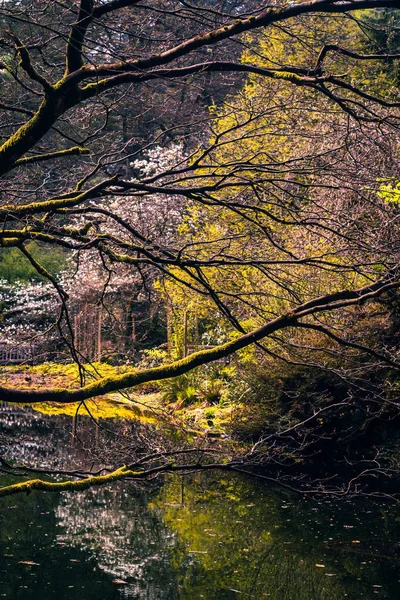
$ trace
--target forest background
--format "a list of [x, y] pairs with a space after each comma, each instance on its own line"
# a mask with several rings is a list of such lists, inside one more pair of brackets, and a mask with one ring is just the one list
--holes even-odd
[[[126, 390], [162, 394], [162, 404], [170, 414], [201, 405], [209, 428], [247, 445], [211, 468], [250, 468], [281, 482], [334, 475], [337, 489], [356, 491], [373, 478], [391, 489], [398, 477], [399, 238], [398, 229], [400, 188], [398, 166], [400, 23], [396, 2], [348, 1], [284, 2], [268, 6], [258, 2], [137, 2], [129, 0], [64, 2], [23, 0], [1, 4], [1, 194], [1, 339], [3, 355], [18, 348], [39, 366], [3, 372], [0, 400], [22, 403], [76, 403], [85, 411], [89, 399]], [[51, 364], [69, 364], [72, 359], [75, 379], [56, 380], [36, 377], [51, 372]], [[110, 476], [117, 478], [133, 477], [133, 468], [118, 467]], [[153, 467], [162, 470], [190, 468], [169, 460]], [[94, 477], [79, 478], [80, 485], [92, 485]], [[193, 411], [185, 424], [196, 425]]]

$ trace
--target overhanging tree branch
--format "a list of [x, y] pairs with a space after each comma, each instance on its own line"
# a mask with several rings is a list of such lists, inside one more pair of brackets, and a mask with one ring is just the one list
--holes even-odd
[[158, 381], [181, 375], [197, 367], [228, 356], [250, 345], [255, 343], [280, 330], [296, 326], [298, 320], [318, 313], [332, 311], [342, 308], [358, 305], [377, 298], [386, 292], [400, 287], [400, 282], [385, 279], [357, 290], [346, 290], [324, 296], [299, 306], [293, 311], [283, 315], [269, 322], [257, 329], [243, 335], [232, 341], [208, 350], [200, 351], [167, 365], [142, 371], [134, 369], [122, 375], [100, 379], [81, 388], [73, 390], [61, 389], [50, 389], [39, 391], [14, 390], [10, 388], [0, 387], [0, 400], [20, 403], [51, 402], [69, 403], [78, 402], [100, 395], [154, 381]]
[[[123, 7], [134, 5], [134, 2], [112, 2], [94, 8], [92, 0], [82, 0], [77, 21], [72, 27], [67, 48], [67, 74], [55, 84], [51, 85], [33, 70], [24, 52], [24, 63], [30, 73], [45, 89], [46, 97], [32, 118], [15, 132], [0, 148], [0, 157], [1, 161], [0, 176], [4, 174], [50, 130], [60, 116], [81, 103], [84, 98], [94, 97], [103, 91], [126, 83], [130, 79], [125, 73], [115, 80], [108, 78], [88, 85], [83, 92], [78, 86], [79, 82], [89, 75], [96, 74], [96, 67], [84, 67], [82, 61], [83, 44], [87, 29], [94, 16], [100, 17], [105, 14]], [[229, 38], [282, 21], [288, 20], [301, 15], [311, 15], [320, 13], [335, 14], [356, 10], [384, 7], [398, 8], [398, 0], [350, 0], [344, 1], [315, 0], [296, 4], [281, 8], [269, 8], [260, 14], [237, 20], [220, 28], [200, 34], [174, 47], [149, 57], [131, 61], [121, 61], [106, 69], [135, 70], [144, 78], [143, 72], [168, 64], [182, 57], [187, 56], [204, 47], [211, 46]], [[289, 81], [299, 83], [297, 75], [289, 72]], [[150, 79], [155, 77], [148, 73], [146, 77]]]

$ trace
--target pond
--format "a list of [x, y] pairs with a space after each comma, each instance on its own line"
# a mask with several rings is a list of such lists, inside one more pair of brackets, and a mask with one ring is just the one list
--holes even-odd
[[312, 501], [242, 476], [213, 473], [185, 477], [167, 477], [158, 485], [146, 490], [127, 483], [75, 493], [52, 494], [37, 493], [0, 499], [0, 598], [31, 600], [47, 599], [102, 600], [114, 599], [175, 600], [221, 600], [235, 598], [298, 600], [381, 598], [397, 600], [400, 595], [400, 511], [395, 505], [366, 501]]

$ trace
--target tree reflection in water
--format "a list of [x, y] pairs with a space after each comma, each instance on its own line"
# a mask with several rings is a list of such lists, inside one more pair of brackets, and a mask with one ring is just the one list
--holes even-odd
[[[220, 477], [203, 474], [184, 479], [168, 477], [163, 485], [144, 492], [127, 483], [107, 488], [92, 489], [83, 493], [41, 494], [4, 498], [0, 504], [0, 597], [32, 600], [69, 598], [77, 600], [132, 598], [148, 600], [186, 600], [244, 598], [282, 600], [308, 600], [348, 598], [375, 598], [398, 599], [400, 546], [399, 513], [395, 506], [379, 506], [365, 501], [341, 503], [307, 501], [299, 496], [290, 496], [244, 477], [231, 475]], [[29, 410], [24, 417], [18, 417], [18, 428], [27, 435], [29, 428], [26, 421], [32, 417], [31, 430], [36, 432], [38, 441], [27, 445], [36, 456], [41, 453], [40, 437], [50, 431], [54, 444], [65, 445], [68, 426], [63, 419], [47, 417], [39, 420]], [[10, 424], [10, 414], [1, 421], [3, 433]], [[18, 453], [14, 447], [12, 457]]]

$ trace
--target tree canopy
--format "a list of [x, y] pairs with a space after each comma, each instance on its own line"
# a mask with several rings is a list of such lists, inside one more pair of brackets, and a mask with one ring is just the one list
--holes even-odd
[[[364, 353], [379, 363], [398, 370], [396, 354], [361, 337], [358, 319], [364, 307], [395, 301], [398, 286], [398, 111], [397, 62], [400, 57], [396, 35], [379, 36], [380, 20], [396, 20], [398, 3], [394, 0], [320, 0], [267, 4], [251, 1], [230, 3], [126, 0], [64, 2], [22, 0], [16, 3], [2, 2], [0, 12], [2, 31], [0, 145], [2, 249], [20, 252], [42, 279], [52, 284], [56, 298], [54, 324], [62, 344], [79, 364], [85, 362], [77, 347], [69, 310], [81, 284], [73, 276], [83, 268], [83, 280], [92, 277], [103, 291], [114, 283], [116, 289], [157, 287], [170, 297], [182, 297], [215, 314], [225, 323], [225, 341], [151, 369], [128, 368], [123, 374], [82, 383], [81, 388], [36, 390], [1, 387], [1, 399], [17, 402], [73, 402], [148, 382], [174, 377], [258, 343], [277, 360], [288, 360], [288, 348], [298, 343], [297, 332], [306, 329], [321, 340], [312, 342], [322, 354], [326, 340]], [[70, 278], [68, 285], [54, 264], [42, 262], [38, 248], [63, 250]]]

